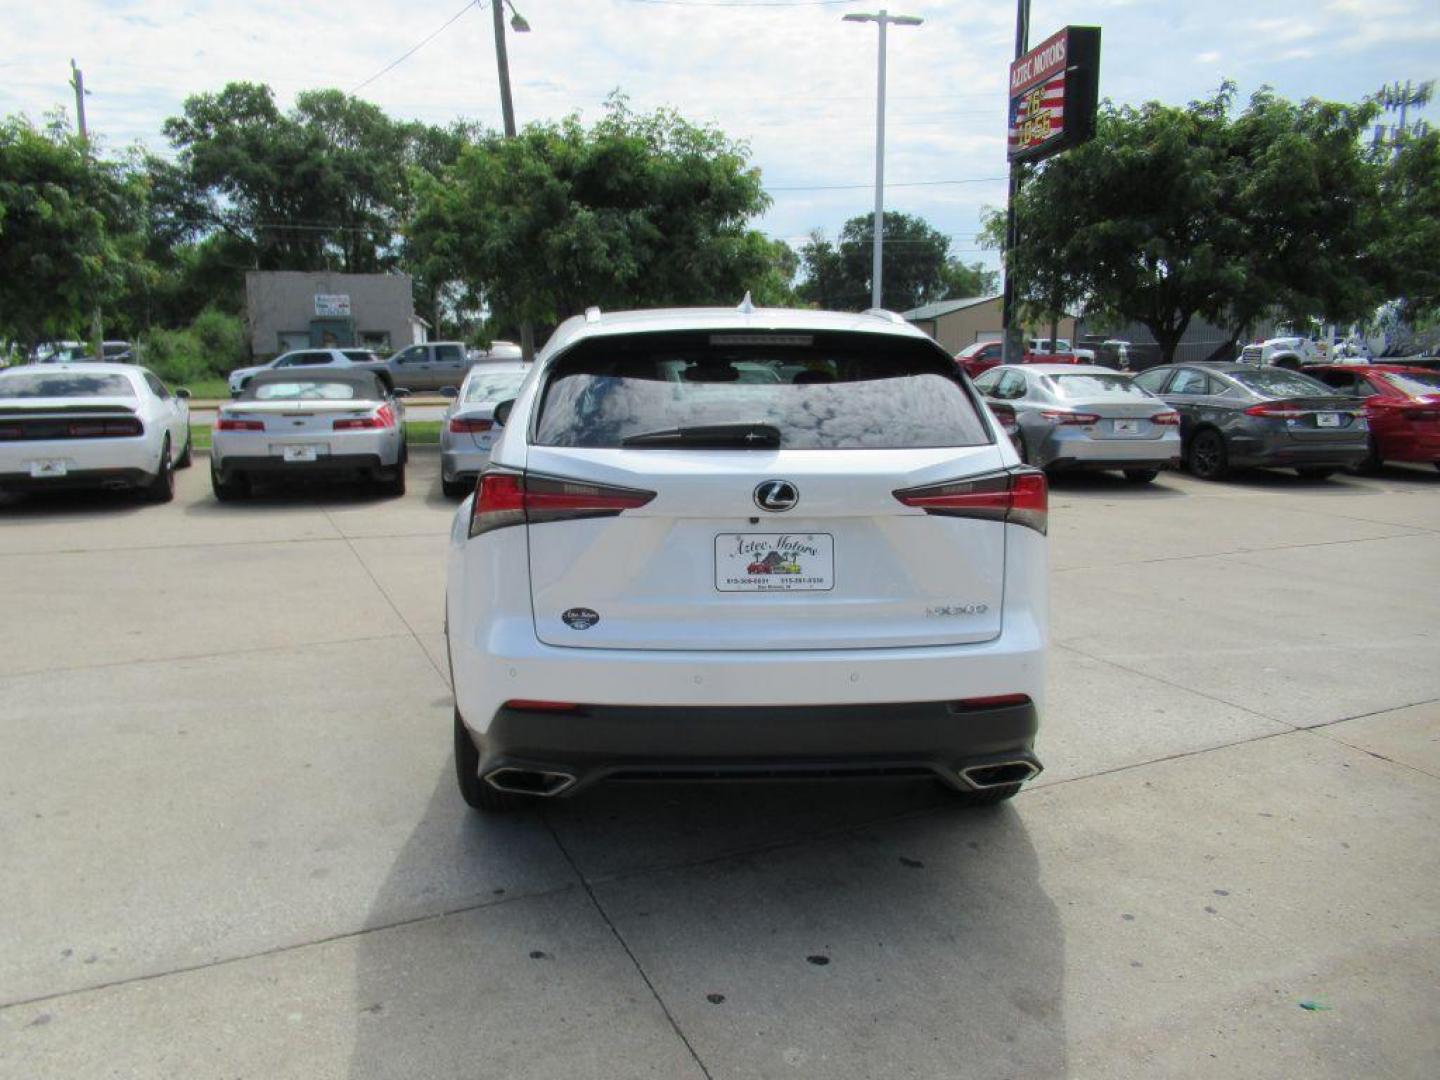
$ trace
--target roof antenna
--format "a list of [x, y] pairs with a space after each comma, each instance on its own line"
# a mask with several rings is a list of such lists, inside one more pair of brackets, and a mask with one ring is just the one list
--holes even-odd
[[743, 314], [752, 314], [757, 310], [752, 300], [751, 293], [747, 290], [737, 310]]

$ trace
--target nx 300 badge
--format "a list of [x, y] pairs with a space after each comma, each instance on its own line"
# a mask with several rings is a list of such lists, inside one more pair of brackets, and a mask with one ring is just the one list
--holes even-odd
[[791, 510], [798, 502], [798, 491], [792, 483], [782, 480], [768, 480], [758, 485], [754, 494], [754, 501], [759, 508], [768, 512], [781, 512]]

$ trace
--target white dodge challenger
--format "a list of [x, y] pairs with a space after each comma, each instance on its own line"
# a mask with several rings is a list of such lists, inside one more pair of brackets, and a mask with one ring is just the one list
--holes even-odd
[[147, 501], [168, 502], [174, 496], [174, 470], [191, 464], [188, 391], [171, 392], [153, 372], [125, 363], [69, 363], [21, 366], [0, 372], [0, 492], [27, 492], [87, 487], [137, 490]]

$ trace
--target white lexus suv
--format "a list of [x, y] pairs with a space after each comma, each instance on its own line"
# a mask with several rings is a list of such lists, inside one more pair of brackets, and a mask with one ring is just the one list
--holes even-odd
[[677, 309], [603, 314], [594, 308], [558, 327], [515, 397], [495, 410], [500, 433], [474, 493], [457, 511], [448, 554], [446, 632], [455, 696], [455, 748], [460, 793], [476, 809], [505, 810], [541, 797], [568, 796], [599, 780], [920, 776], [937, 778], [967, 802], [1007, 799], [1041, 769], [1033, 747], [1043, 699], [1047, 640], [1047, 488], [1043, 473], [1024, 467], [985, 405], [939, 344], [888, 311], [851, 314], [754, 308], [747, 299], [738, 309]]

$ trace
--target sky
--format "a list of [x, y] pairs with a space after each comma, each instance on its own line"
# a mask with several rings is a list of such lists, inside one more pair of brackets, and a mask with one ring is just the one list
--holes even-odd
[[[841, 20], [846, 12], [876, 12], [880, 5], [848, 0], [514, 0], [532, 31], [507, 36], [516, 121], [554, 120], [573, 112], [594, 121], [617, 89], [641, 112], [665, 105], [747, 143], [774, 202], [756, 226], [797, 246], [815, 229], [834, 239], [845, 221], [874, 207], [877, 28]], [[217, 90], [232, 79], [267, 82], [286, 106], [300, 90], [335, 86], [373, 102], [394, 116], [440, 124], [461, 117], [501, 127], [491, 11], [459, 0], [345, 0], [340, 4], [226, 0], [0, 0], [0, 114], [23, 112], [37, 120], [62, 105], [73, 115], [70, 58], [85, 72], [88, 128], [114, 153], [135, 142], [166, 153], [160, 126], [193, 93]], [[1234, 79], [1243, 98], [1265, 84], [1287, 97], [1355, 101], [1390, 82], [1440, 77], [1440, 0], [1031, 0], [1032, 46], [1066, 24], [1102, 28], [1100, 94], [1119, 103], [1186, 103]], [[997, 262], [976, 240], [981, 210], [1005, 203], [1006, 73], [1014, 48], [1015, 6], [1010, 0], [906, 0], [890, 13], [920, 16], [924, 25], [889, 29], [884, 205], [919, 216], [951, 238], [951, 252], [966, 261]], [[385, 68], [434, 32], [433, 38], [387, 72]], [[1439, 102], [1419, 115], [1440, 124]]]

